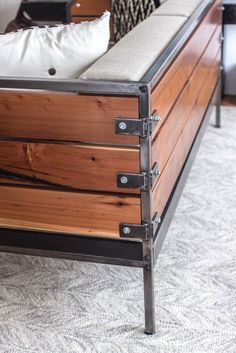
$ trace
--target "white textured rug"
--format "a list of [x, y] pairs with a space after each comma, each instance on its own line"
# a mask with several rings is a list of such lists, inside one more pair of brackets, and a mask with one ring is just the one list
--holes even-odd
[[236, 108], [223, 108], [223, 128], [219, 129], [209, 126], [184, 192], [155, 270], [156, 283], [155, 287], [157, 334], [153, 336], [143, 335], [143, 300], [142, 271], [138, 269], [23, 256], [0, 254], [0, 353], [9, 353], [160, 353], [236, 353]]

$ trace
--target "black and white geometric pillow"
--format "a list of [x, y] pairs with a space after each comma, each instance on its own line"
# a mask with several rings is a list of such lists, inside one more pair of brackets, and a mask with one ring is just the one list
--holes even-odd
[[148, 17], [160, 4], [159, 0], [112, 0], [113, 26], [114, 24], [114, 37], [116, 43], [118, 41], [131, 30], [139, 23]]

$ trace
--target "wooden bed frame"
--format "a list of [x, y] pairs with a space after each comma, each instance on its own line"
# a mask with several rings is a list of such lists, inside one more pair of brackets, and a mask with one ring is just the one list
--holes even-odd
[[153, 269], [178, 202], [213, 105], [217, 106], [216, 125], [220, 126], [221, 76], [220, 72], [221, 54], [221, 1], [205, 0], [186, 23], [145, 75], [140, 82], [18, 79], [0, 78], [0, 251], [73, 259], [139, 267], [143, 268], [144, 276], [145, 322], [145, 332], [151, 334], [155, 332]]

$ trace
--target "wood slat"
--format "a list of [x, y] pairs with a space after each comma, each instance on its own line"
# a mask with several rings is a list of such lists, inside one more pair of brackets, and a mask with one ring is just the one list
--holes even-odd
[[35, 189], [20, 187], [0, 186], [0, 226], [2, 227], [45, 230], [49, 231], [66, 232], [78, 234], [115, 237], [119, 237], [119, 223], [125, 223], [141, 224], [140, 213], [140, 197], [132, 196], [126, 196], [107, 194], [66, 192]]
[[196, 99], [196, 103], [190, 115], [187, 123], [174, 149], [162, 174], [155, 187], [152, 194], [153, 216], [157, 213], [158, 215], [162, 215], [164, 209], [169, 197], [188, 154], [196, 134], [208, 105], [219, 74], [220, 52], [219, 51], [209, 73], [206, 77], [204, 85], [202, 88], [201, 93]]
[[111, 11], [111, 0], [101, 0], [97, 1], [93, 0], [75, 0], [71, 7], [71, 15], [74, 16], [98, 16], [102, 14], [105, 10]]
[[216, 1], [208, 13], [185, 46], [176, 60], [171, 66], [157, 85], [152, 94], [151, 99], [151, 107], [152, 111], [157, 110], [162, 119], [153, 133], [154, 136], [165, 120], [168, 114], [174, 105], [179, 95], [187, 83], [202, 54], [207, 46], [209, 41], [220, 22], [221, 17], [220, 2]]
[[7, 137], [29, 139], [40, 139], [66, 141], [73, 141], [88, 142], [105, 144], [138, 145], [138, 137], [125, 135], [122, 136], [115, 133], [115, 118], [120, 117], [135, 118], [139, 118], [138, 98], [132, 97], [118, 97], [92, 96], [61, 93], [42, 91], [0, 90], [0, 137]]
[[139, 193], [139, 191], [134, 189], [123, 189], [117, 187], [117, 174], [120, 172], [135, 173], [139, 173], [139, 149], [118, 148], [114, 148], [91, 146], [64, 144], [55, 144], [33, 143], [10, 141], [0, 141], [0, 170], [32, 178], [36, 181], [43, 181], [63, 186], [86, 190], [96, 190], [101, 191]]
[[152, 162], [153, 164], [157, 163], [161, 172], [162, 172], [177, 141], [189, 117], [189, 115], [195, 105], [196, 99], [200, 93], [205, 80], [209, 73], [213, 62], [220, 47], [219, 40], [219, 36], [222, 28], [217, 28], [209, 45], [203, 55], [200, 61], [196, 67], [192, 75], [169, 115], [159, 131], [158, 132], [152, 145]]

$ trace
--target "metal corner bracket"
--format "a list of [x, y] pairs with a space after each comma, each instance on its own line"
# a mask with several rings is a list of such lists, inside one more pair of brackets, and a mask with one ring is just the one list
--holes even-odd
[[135, 224], [121, 224], [119, 225], [119, 229], [120, 237], [123, 238], [127, 238], [138, 239], [147, 240], [151, 237], [153, 237], [156, 232], [157, 228], [161, 221], [161, 218], [156, 214], [152, 221], [152, 222], [139, 225]]
[[157, 112], [158, 111], [154, 111], [148, 122], [148, 119], [134, 119], [118, 117], [115, 121], [116, 123], [116, 134], [123, 135], [133, 135], [143, 137], [147, 137], [148, 133], [150, 133], [150, 135], [161, 119]]
[[156, 180], [160, 174], [160, 172], [157, 163], [156, 163], [150, 173], [144, 173], [144, 172], [139, 174], [131, 173], [118, 173], [117, 176], [117, 186], [120, 188], [130, 188], [135, 189], [139, 188], [142, 191], [144, 191], [152, 188], [155, 183]]

